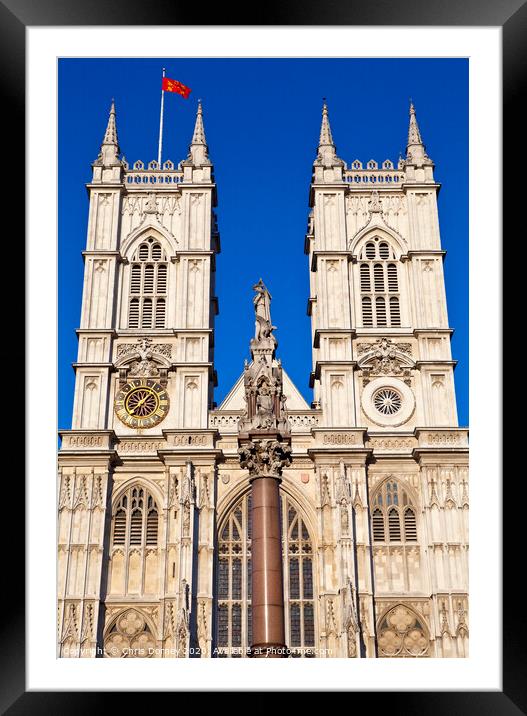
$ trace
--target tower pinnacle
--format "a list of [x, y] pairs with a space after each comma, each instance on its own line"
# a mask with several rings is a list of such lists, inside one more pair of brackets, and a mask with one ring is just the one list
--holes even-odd
[[101, 151], [98, 160], [103, 166], [114, 166], [120, 164], [118, 156], [120, 151], [117, 134], [115, 104], [114, 100], [112, 99], [108, 122], [101, 147]]
[[189, 149], [189, 154], [186, 163], [196, 166], [210, 165], [211, 163], [208, 154], [208, 147], [206, 141], [203, 119], [203, 113], [201, 100], [199, 99], [194, 130], [191, 143]]
[[426, 148], [423, 142], [417, 121], [415, 109], [413, 102], [410, 100], [408, 140], [406, 161], [417, 166], [421, 166], [426, 163], [431, 163], [429, 158], [426, 153]]
[[339, 165], [345, 164], [341, 159], [337, 157], [336, 151], [336, 147], [334, 143], [330, 126], [328, 108], [325, 99], [323, 100], [322, 117], [317, 157], [315, 161], [315, 165], [322, 165], [328, 167]]
[[194, 145], [206, 145], [205, 135], [203, 121], [203, 114], [201, 100], [198, 100], [198, 106], [195, 125], [193, 136], [191, 144]]
[[415, 108], [412, 101], [410, 103], [410, 117], [408, 137], [408, 145], [413, 144], [422, 144], [421, 136], [416, 117]]
[[332, 136], [330, 125], [328, 112], [328, 108], [325, 99], [324, 101], [322, 113], [322, 121], [319, 142], [319, 148], [322, 146], [331, 146], [335, 147]]

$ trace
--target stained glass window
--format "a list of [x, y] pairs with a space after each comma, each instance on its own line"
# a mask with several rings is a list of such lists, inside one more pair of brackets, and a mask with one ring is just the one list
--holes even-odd
[[[217, 582], [218, 606], [216, 645], [216, 656], [237, 658], [247, 656], [252, 637], [251, 586], [251, 541], [252, 535], [251, 512], [251, 497], [249, 492], [233, 507], [219, 531]], [[292, 648], [294, 657], [314, 657], [315, 627], [313, 569], [313, 548], [308, 529], [297, 509], [283, 492], [281, 498], [282, 541], [284, 560], [284, 589], [286, 636], [287, 645]]]

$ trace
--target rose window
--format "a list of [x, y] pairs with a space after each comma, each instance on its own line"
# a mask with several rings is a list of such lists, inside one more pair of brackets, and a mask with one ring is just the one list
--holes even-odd
[[402, 399], [400, 394], [391, 388], [382, 388], [376, 392], [373, 398], [374, 405], [377, 411], [383, 415], [390, 416], [398, 412], [402, 406]]

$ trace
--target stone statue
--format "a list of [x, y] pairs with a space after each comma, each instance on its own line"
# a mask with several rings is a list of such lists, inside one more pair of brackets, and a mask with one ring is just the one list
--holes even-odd
[[266, 429], [274, 426], [275, 420], [273, 413], [273, 399], [269, 389], [266, 383], [263, 383], [259, 388], [256, 397], [256, 423], [254, 427]]
[[270, 311], [271, 296], [261, 278], [258, 283], [252, 287], [257, 292], [253, 300], [255, 312], [255, 340], [259, 341], [270, 336], [271, 333], [276, 327], [272, 325]]

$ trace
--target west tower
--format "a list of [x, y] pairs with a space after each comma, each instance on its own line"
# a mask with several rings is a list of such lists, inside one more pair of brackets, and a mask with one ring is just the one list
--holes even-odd
[[59, 637], [61, 653], [100, 646], [119, 645], [119, 654], [127, 647], [165, 644], [187, 654], [191, 628], [189, 616], [200, 590], [202, 614], [211, 622], [212, 572], [200, 568], [200, 556], [212, 549], [212, 520], [203, 510], [198, 544], [194, 515], [197, 501], [213, 505], [212, 441], [207, 421], [215, 383], [213, 330], [218, 301], [214, 294], [215, 256], [221, 249], [215, 214], [216, 184], [206, 142], [201, 102], [198, 108], [188, 156], [176, 166], [172, 161], [128, 164], [120, 154], [114, 102], [89, 185], [89, 213], [78, 351], [72, 429], [61, 432], [59, 518]]
[[[312, 327], [314, 407], [322, 411], [323, 443], [310, 449], [330, 509], [321, 509], [320, 528], [327, 544], [340, 531], [334, 549], [326, 547], [328, 562], [338, 561], [357, 586], [359, 621], [363, 620], [361, 646], [366, 655], [399, 656], [418, 654], [404, 646], [411, 629], [418, 643], [434, 640], [433, 651], [428, 644], [422, 653], [447, 656], [463, 656], [466, 651], [468, 506], [467, 431], [458, 427], [450, 340], [452, 332], [448, 322], [437, 206], [438, 183], [434, 180], [434, 163], [427, 154], [412, 103], [410, 107], [406, 156], [397, 162], [353, 161], [349, 167], [338, 155], [330, 126], [328, 108], [324, 103], [319, 141], [310, 190], [310, 211], [304, 249], [309, 258], [311, 295], [308, 304]], [[353, 517], [353, 533], [346, 527]]]

